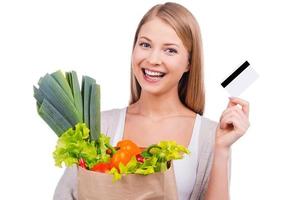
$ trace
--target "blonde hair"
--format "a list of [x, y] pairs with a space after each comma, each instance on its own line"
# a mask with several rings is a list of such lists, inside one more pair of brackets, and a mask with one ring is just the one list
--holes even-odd
[[[204, 78], [203, 69], [203, 59], [202, 44], [199, 25], [193, 15], [184, 7], [176, 3], [169, 3], [154, 5], [143, 17], [138, 25], [134, 39], [133, 50], [137, 41], [140, 30], [143, 25], [155, 17], [159, 18], [174, 29], [178, 36], [182, 41], [189, 53], [189, 62], [190, 66], [189, 71], [184, 73], [179, 82], [178, 91], [179, 97], [181, 102], [187, 107], [197, 113], [203, 115], [205, 103]], [[132, 67], [131, 70], [131, 98], [129, 104], [133, 104], [140, 98], [141, 92], [141, 87], [133, 73]]]

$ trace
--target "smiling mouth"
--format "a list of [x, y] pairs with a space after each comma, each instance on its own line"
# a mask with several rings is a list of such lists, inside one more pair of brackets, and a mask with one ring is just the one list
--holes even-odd
[[148, 77], [155, 78], [161, 78], [165, 76], [167, 74], [165, 73], [156, 71], [152, 71], [145, 68], [142, 68], [143, 74]]

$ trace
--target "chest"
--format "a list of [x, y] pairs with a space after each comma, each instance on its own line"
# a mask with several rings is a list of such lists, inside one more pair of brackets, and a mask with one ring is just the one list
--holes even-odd
[[163, 140], [173, 140], [187, 148], [191, 140], [196, 120], [196, 118], [188, 117], [175, 117], [164, 119], [157, 121], [146, 119], [142, 117], [138, 116], [127, 115], [125, 121], [124, 128], [124, 132], [123, 139], [129, 139], [135, 142], [138, 146], [145, 147]]

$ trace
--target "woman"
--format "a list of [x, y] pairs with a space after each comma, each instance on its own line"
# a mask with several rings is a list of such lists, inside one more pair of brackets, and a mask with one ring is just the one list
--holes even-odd
[[[223, 113], [218, 124], [203, 117], [204, 105], [203, 61], [199, 25], [191, 13], [181, 5], [174, 3], [166, 3], [162, 5], [156, 5], [147, 12], [139, 24], [135, 35], [132, 55], [131, 78], [131, 99], [128, 107], [121, 109], [115, 109], [102, 112], [102, 132], [107, 133], [112, 138], [113, 144], [122, 139], [131, 139], [140, 146], [146, 146], [164, 140], [174, 140], [190, 149], [192, 155], [180, 160], [174, 161], [174, 168], [178, 193], [180, 200], [194, 199], [217, 200], [229, 199], [229, 187], [228, 182], [229, 172], [230, 146], [244, 134], [249, 126], [248, 118], [249, 112], [249, 106], [247, 102], [238, 98], [231, 98], [226, 109]], [[54, 199], [76, 199], [76, 169], [68, 168], [65, 172], [57, 187]]]

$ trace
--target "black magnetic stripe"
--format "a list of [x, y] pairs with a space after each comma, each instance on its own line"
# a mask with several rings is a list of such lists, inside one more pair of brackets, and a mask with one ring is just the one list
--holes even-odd
[[225, 80], [220, 84], [225, 88], [231, 81], [232, 81], [240, 74], [250, 65], [248, 61], [246, 61], [237, 69]]

